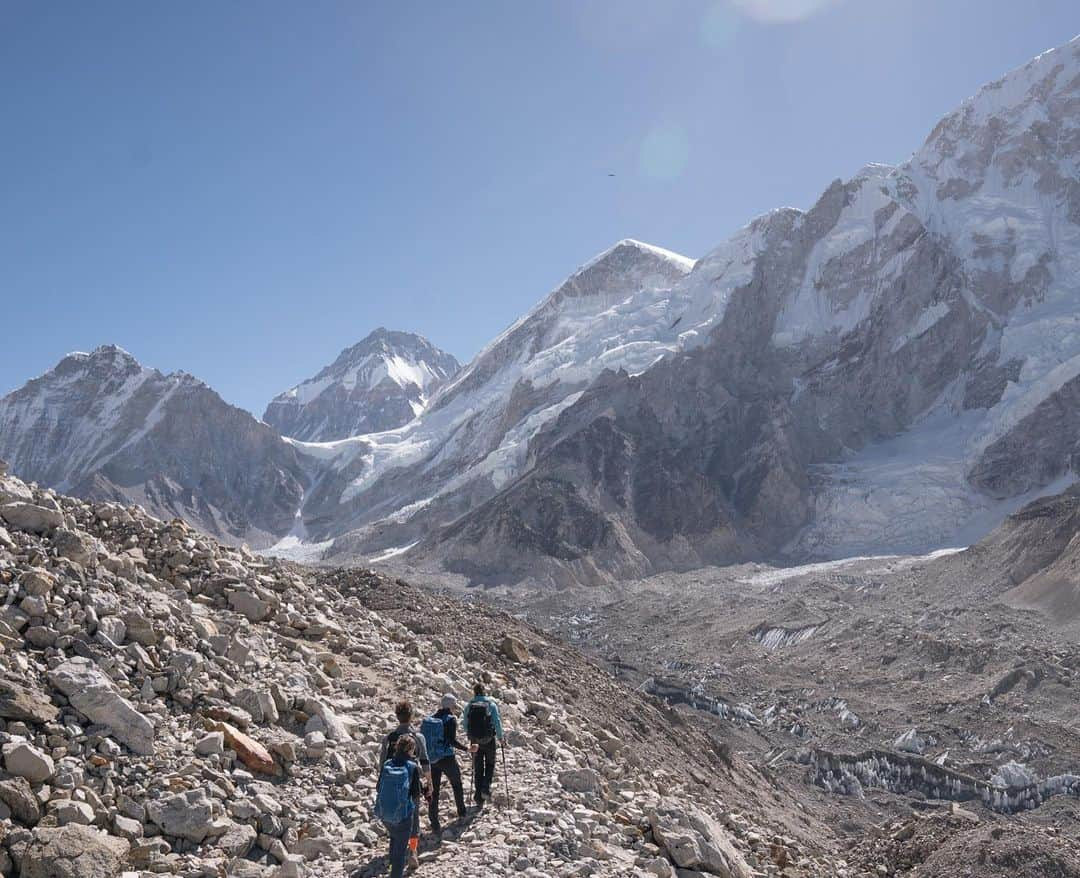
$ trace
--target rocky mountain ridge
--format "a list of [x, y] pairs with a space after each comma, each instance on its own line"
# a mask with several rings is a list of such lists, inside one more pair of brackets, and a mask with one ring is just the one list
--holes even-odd
[[131, 354], [114, 345], [105, 345], [89, 353], [71, 353], [47, 373], [0, 399], [0, 453], [21, 477], [92, 499], [137, 503], [165, 518], [180, 517], [223, 540], [267, 546], [291, 529], [307, 480], [302, 458], [273, 429], [227, 403], [201, 381], [183, 372], [166, 375], [139, 364]]

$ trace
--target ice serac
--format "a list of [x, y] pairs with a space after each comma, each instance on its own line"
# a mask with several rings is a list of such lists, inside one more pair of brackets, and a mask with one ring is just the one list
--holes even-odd
[[487, 582], [533, 576], [580, 581], [758, 557], [829, 557], [891, 551], [922, 551], [979, 537], [1024, 500], [1073, 479], [1079, 422], [1080, 337], [1075, 328], [1080, 306], [1080, 42], [1074, 41], [993, 82], [943, 120], [912, 159], [896, 167], [869, 164], [850, 180], [833, 182], [809, 211], [782, 209], [763, 216], [708, 255], [665, 296], [665, 317], [682, 332], [670, 355], [641, 373], [603, 375], [530, 439], [526, 467], [516, 482], [419, 544], [411, 553]]
[[357, 344], [342, 351], [335, 361], [313, 377], [275, 397], [262, 419], [287, 436], [306, 441], [323, 442], [394, 429], [404, 425], [421, 413], [434, 392], [458, 372], [460, 365], [453, 356], [437, 348], [422, 336], [379, 328]]
[[551, 421], [606, 369], [645, 370], [678, 347], [680, 331], [670, 307], [670, 290], [692, 268], [693, 260], [635, 241], [623, 240], [581, 267], [525, 316], [499, 336], [450, 382], [437, 391], [421, 417], [397, 430], [321, 445], [296, 444], [299, 451], [317, 460], [332, 459], [332, 468], [304, 503], [307, 530], [318, 539], [353, 532], [339, 550], [373, 555], [414, 542], [432, 528], [453, 520], [502, 489], [527, 467], [528, 442], [541, 426]]
[[162, 518], [183, 517], [219, 538], [266, 546], [290, 530], [306, 478], [295, 450], [270, 428], [247, 413], [224, 402], [213, 390], [187, 373], [164, 374], [142, 366], [132, 355], [115, 346], [103, 346], [90, 353], [74, 353], [63, 358], [53, 369], [0, 399], [0, 456], [8, 460], [14, 475], [94, 499], [138, 503]]

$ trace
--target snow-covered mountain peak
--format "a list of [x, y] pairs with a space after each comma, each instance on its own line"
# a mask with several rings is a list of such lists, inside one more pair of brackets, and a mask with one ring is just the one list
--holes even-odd
[[420, 335], [380, 327], [356, 344], [342, 351], [334, 361], [315, 376], [278, 395], [267, 408], [263, 419], [285, 435], [305, 441], [326, 442], [399, 427], [423, 411], [432, 392], [458, 372], [459, 364], [453, 356], [437, 348]]

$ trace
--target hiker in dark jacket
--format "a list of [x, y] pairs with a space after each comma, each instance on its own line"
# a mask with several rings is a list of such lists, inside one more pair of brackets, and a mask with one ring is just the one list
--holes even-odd
[[[420, 767], [415, 760], [416, 750], [416, 742], [410, 734], [397, 737], [392, 755], [388, 761], [389, 767], [403, 767], [408, 769], [409, 775], [408, 803], [409, 809], [404, 819], [394, 822], [384, 821], [389, 837], [390, 878], [403, 878], [407, 862], [412, 869], [419, 865], [410, 846], [410, 838], [420, 810], [419, 804], [422, 792]], [[381, 788], [382, 773], [380, 773], [380, 786]], [[388, 784], [387, 790], [393, 788]]]
[[[394, 754], [397, 743], [403, 738], [408, 738], [414, 742], [416, 760], [420, 766], [421, 782], [424, 795], [427, 795], [427, 780], [430, 774], [430, 764], [424, 737], [412, 727], [413, 709], [409, 701], [400, 701], [395, 708], [395, 715], [399, 723], [398, 727], [389, 733], [384, 741], [381, 753], [380, 765], [384, 764]], [[410, 868], [418, 868], [418, 853], [420, 830], [420, 812], [417, 808], [413, 815], [412, 833], [408, 841], [408, 855]]]
[[477, 807], [482, 807], [486, 802], [491, 800], [491, 788], [495, 770], [497, 744], [502, 742], [504, 737], [500, 714], [496, 702], [487, 696], [483, 684], [477, 683], [474, 687], [474, 696], [465, 708], [464, 723], [474, 761], [473, 766]]
[[426, 740], [431, 761], [431, 796], [429, 808], [429, 817], [433, 833], [439, 833], [441, 829], [439, 819], [441, 777], [446, 776], [452, 788], [459, 820], [466, 818], [466, 811], [461, 773], [454, 750], [469, 751], [468, 746], [457, 740], [458, 724], [455, 716], [458, 700], [453, 694], [447, 693], [442, 697], [440, 709], [422, 723], [421, 729]]

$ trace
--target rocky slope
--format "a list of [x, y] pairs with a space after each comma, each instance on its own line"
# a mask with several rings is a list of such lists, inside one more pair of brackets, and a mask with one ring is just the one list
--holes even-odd
[[618, 678], [644, 691], [715, 717], [736, 758], [757, 766], [812, 813], [829, 816], [848, 863], [889, 876], [1072, 876], [1080, 870], [1080, 741], [1073, 715], [1080, 663], [1075, 616], [1061, 610], [1075, 599], [1076, 569], [1071, 562], [1080, 533], [1075, 490], [1028, 505], [981, 543], [963, 552], [911, 557], [888, 556], [779, 568], [756, 564], [657, 575], [644, 580], [553, 592], [542, 586], [490, 590], [485, 597], [561, 634], [605, 660]]
[[416, 590], [365, 570], [313, 572], [215, 543], [179, 520], [165, 524], [128, 505], [88, 503], [25, 485], [0, 469], [0, 581], [9, 595], [0, 613], [0, 875], [24, 878], [95, 878], [162, 873], [195, 876], [372, 875], [382, 867], [383, 832], [370, 817], [376, 754], [394, 702], [405, 695], [427, 709], [447, 690], [464, 696], [473, 680], [483, 677], [505, 706], [509, 799], [500, 791], [494, 807], [424, 842], [421, 875], [660, 876], [690, 875], [757, 876], [862, 875], [828, 851], [826, 824], [793, 808], [758, 770], [728, 756], [706, 719], [677, 711], [618, 683], [594, 663], [507, 615]]
[[228, 405], [211, 389], [187, 373], [162, 374], [139, 364], [130, 354], [115, 346], [103, 346], [88, 354], [70, 354], [47, 373], [0, 399], [0, 454], [20, 476], [85, 498], [137, 503], [163, 517], [181, 517], [220, 539], [267, 546], [291, 530], [307, 479], [300, 456], [275, 431], [238, 408]]
[[355, 345], [342, 351], [335, 361], [313, 377], [275, 397], [266, 409], [263, 420], [274, 427], [283, 435], [306, 441], [325, 442], [395, 429], [409, 422], [423, 411], [430, 397], [459, 371], [460, 365], [452, 355], [438, 349], [421, 336], [379, 328]]

